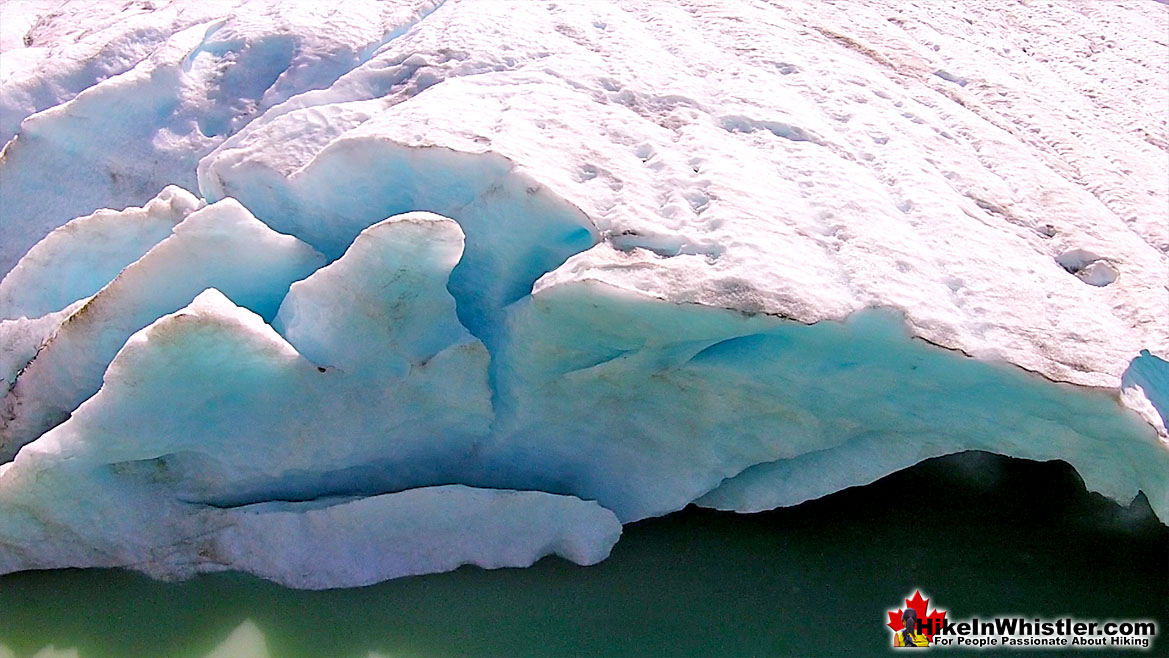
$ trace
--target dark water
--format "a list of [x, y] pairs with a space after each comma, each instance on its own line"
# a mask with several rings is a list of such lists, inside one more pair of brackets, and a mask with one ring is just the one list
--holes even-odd
[[[1169, 630], [1169, 530], [1157, 523], [1142, 498], [1129, 510], [1086, 492], [1073, 470], [1063, 462], [1037, 463], [972, 453], [932, 460], [874, 483], [792, 508], [754, 515], [736, 515], [695, 509], [629, 526], [609, 561], [587, 569], [549, 558], [530, 569], [491, 571], [465, 568], [453, 573], [404, 579], [362, 589], [309, 592], [287, 590], [246, 576], [222, 574], [166, 586], [129, 573], [90, 570], [17, 574], [0, 578], [0, 643], [24, 658], [49, 645], [77, 649], [81, 658], [203, 658], [246, 619], [255, 622], [273, 658], [362, 658], [377, 656], [685, 656], [882, 655], [891, 653], [886, 613], [919, 587], [953, 618], [1008, 613], [1045, 617], [1152, 618]], [[1144, 655], [1169, 655], [1167, 632], [1161, 629], [1159, 641]], [[222, 658], [251, 658], [251, 654], [231, 653]], [[1113, 655], [1098, 650], [1076, 655]]]

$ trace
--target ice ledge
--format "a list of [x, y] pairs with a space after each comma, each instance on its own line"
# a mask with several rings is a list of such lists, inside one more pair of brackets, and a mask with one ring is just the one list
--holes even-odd
[[[974, 449], [1033, 459], [1064, 459], [1078, 469], [1088, 487], [1124, 503], [1143, 490], [1161, 519], [1169, 507], [1169, 451], [1144, 422], [1108, 395], [1047, 381], [1006, 365], [982, 362], [911, 339], [899, 314], [871, 309], [840, 321], [805, 325], [776, 317], [669, 302], [594, 281], [546, 285], [507, 308], [493, 353], [494, 389], [488, 392], [486, 350], [463, 332], [442, 282], [457, 260], [462, 237], [451, 219], [413, 214], [368, 228], [345, 256], [297, 286], [295, 336], [331, 327], [311, 319], [336, 314], [356, 320], [379, 308], [400, 310], [412, 322], [455, 328], [450, 349], [415, 352], [410, 338], [424, 335], [407, 323], [391, 323], [388, 335], [350, 331], [372, 360], [342, 369], [310, 362], [258, 316], [211, 289], [131, 337], [108, 369], [102, 389], [65, 423], [31, 443], [0, 474], [0, 568], [7, 570], [72, 566], [125, 566], [170, 579], [201, 571], [239, 567], [294, 586], [317, 587], [357, 584], [471, 562], [485, 566], [520, 566], [551, 552], [585, 563], [606, 555], [620, 523], [678, 510], [690, 502], [743, 511], [792, 504], [869, 481], [927, 457]], [[270, 555], [272, 539], [290, 532], [328, 557], [314, 573], [309, 556], [289, 547]], [[439, 522], [465, 504], [489, 529], [467, 536]], [[513, 552], [489, 530], [499, 523], [508, 542], [532, 518], [548, 520]], [[528, 491], [515, 513], [496, 494], [466, 494], [465, 488]], [[328, 336], [321, 358], [350, 354], [345, 335]], [[419, 492], [453, 483], [464, 487], [437, 502]], [[385, 288], [377, 272], [397, 282], [422, 275], [416, 285]], [[384, 549], [408, 534], [415, 541], [398, 552]]]
[[[544, 473], [562, 473], [574, 463], [571, 479], [536, 475], [534, 487], [595, 497], [626, 521], [677, 509], [728, 480], [719, 507], [750, 510], [793, 504], [875, 479], [933, 456], [976, 449], [1035, 460], [1064, 459], [1078, 469], [1087, 487], [1125, 504], [1143, 490], [1161, 519], [1169, 518], [1169, 445], [1139, 415], [1119, 404], [1117, 392], [1057, 383], [1008, 364], [985, 362], [911, 338], [900, 312], [872, 308], [842, 320], [806, 325], [774, 317], [662, 301], [593, 281], [540, 286], [531, 298], [509, 308], [508, 341], [501, 351], [495, 447], [506, 454], [536, 455]], [[765, 503], [730, 493], [740, 471], [766, 492]], [[605, 416], [599, 419], [581, 400], [602, 399]], [[542, 419], [541, 431], [531, 430]]]
[[[595, 228], [599, 243], [570, 257], [547, 276], [551, 281], [597, 280], [666, 300], [772, 314], [801, 322], [838, 321], [866, 308], [901, 308], [912, 335], [983, 360], [1008, 362], [1056, 381], [1117, 390], [1128, 363], [1141, 348], [1169, 349], [1164, 256], [1099, 205], [1099, 201], [1050, 172], [1042, 160], [1023, 150], [1010, 174], [1028, 182], [1009, 209], [989, 200], [987, 191], [956, 193], [952, 178], [981, 170], [982, 164], [950, 162], [950, 176], [913, 174], [916, 202], [893, 202], [886, 186], [893, 162], [866, 161], [852, 134], [824, 130], [826, 146], [727, 130], [710, 100], [672, 103], [661, 117], [640, 105], [629, 107], [551, 70], [496, 71], [443, 79], [419, 94], [369, 100], [355, 90], [385, 74], [360, 69], [318, 104], [271, 115], [200, 162], [200, 185], [210, 197], [227, 193], [243, 200], [257, 215], [333, 254], [362, 227], [396, 212], [427, 208], [463, 222], [471, 254], [478, 250], [477, 229], [452, 204], [436, 205], [432, 189], [463, 200], [500, 161], [551, 204], [581, 213], [546, 212]], [[937, 157], [955, 152], [952, 143], [899, 145], [898, 155], [936, 172]], [[327, 140], [299, 140], [294, 164], [281, 144], [298, 134], [304, 121], [333, 121]], [[981, 142], [1006, 156], [1013, 138], [978, 123]], [[1119, 273], [1105, 286], [1087, 285], [1084, 276], [1093, 263], [1105, 263]], [[427, 168], [443, 166], [459, 185], [442, 184]], [[1060, 199], [1060, 205], [1040, 205], [1040, 188]], [[1075, 254], [1091, 254], [1092, 261], [1077, 265]], [[823, 118], [810, 111], [809, 125]]]

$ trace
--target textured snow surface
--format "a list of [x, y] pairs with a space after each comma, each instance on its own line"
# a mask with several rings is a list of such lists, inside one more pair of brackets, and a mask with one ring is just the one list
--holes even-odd
[[67, 566], [128, 566], [165, 578], [234, 567], [300, 588], [352, 585], [471, 564], [520, 567], [550, 553], [587, 565], [605, 557], [624, 523], [697, 504], [747, 512], [789, 505], [870, 481], [933, 456], [973, 449], [1073, 464], [1091, 489], [1126, 504], [1142, 491], [1162, 521], [1169, 512], [1169, 6], [1152, 2], [806, 2], [413, 0], [321, 2], [172, 1], [147, 3], [17, 2], [0, 4], [0, 125], [0, 321], [0, 571]]
[[[195, 164], [230, 134], [263, 111], [305, 90], [323, 88], [368, 58], [381, 44], [399, 34], [436, 6], [436, 0], [347, 0], [340, 8], [328, 3], [269, 0], [197, 0], [123, 3], [77, 0], [45, 4], [16, 49], [5, 43], [0, 70], [0, 139], [8, 141], [0, 168], [0, 222], [6, 233], [0, 252], [0, 270], [7, 271], [44, 233], [76, 216], [102, 208], [141, 205], [169, 183], [196, 190]], [[15, 10], [17, 22], [28, 21], [27, 7]], [[11, 9], [4, 3], [5, 24]]]

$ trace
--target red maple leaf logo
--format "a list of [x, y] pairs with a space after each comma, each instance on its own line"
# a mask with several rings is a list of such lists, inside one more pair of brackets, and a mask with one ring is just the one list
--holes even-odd
[[[923, 598], [919, 589], [911, 599], [905, 599], [906, 605], [915, 611], [918, 619], [923, 622], [922, 632], [931, 642], [936, 631], [941, 628], [941, 624], [947, 612], [935, 610], [927, 615], [929, 600]], [[902, 616], [905, 609], [900, 607], [897, 611], [888, 611], [889, 620], [888, 625], [895, 633], [901, 631], [904, 627]]]

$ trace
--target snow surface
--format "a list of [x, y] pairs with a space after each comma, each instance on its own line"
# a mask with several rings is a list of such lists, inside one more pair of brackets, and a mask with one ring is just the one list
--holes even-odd
[[[347, 0], [341, 8], [328, 3], [269, 0], [188, 0], [116, 3], [75, 0], [44, 5], [22, 40], [27, 48], [4, 49], [0, 71], [0, 139], [8, 141], [0, 167], [0, 223], [6, 234], [0, 249], [0, 271], [7, 271], [44, 233], [76, 216], [102, 208], [143, 204], [168, 183], [195, 190], [195, 164], [231, 133], [268, 108], [306, 90], [327, 87], [341, 75], [365, 61], [379, 45], [401, 33], [435, 6], [436, 0]], [[28, 22], [30, 7], [17, 5], [15, 21]], [[4, 3], [5, 23], [11, 9]]]
[[1126, 504], [1141, 491], [1163, 521], [1169, 512], [1169, 6], [1150, 2], [651, 2], [476, 0], [314, 3], [139, 2], [100, 12], [93, 3], [4, 2], [0, 44], [0, 129], [9, 140], [0, 164], [0, 357], [7, 388], [0, 414], [0, 461], [0, 515], [0, 571], [51, 566], [131, 566], [163, 578], [234, 567], [301, 588], [356, 584], [467, 563], [515, 567], [552, 552], [584, 564], [603, 558], [623, 523], [697, 504], [746, 512], [790, 505], [873, 480], [932, 456], [973, 449], [1073, 464], [1091, 489]]

